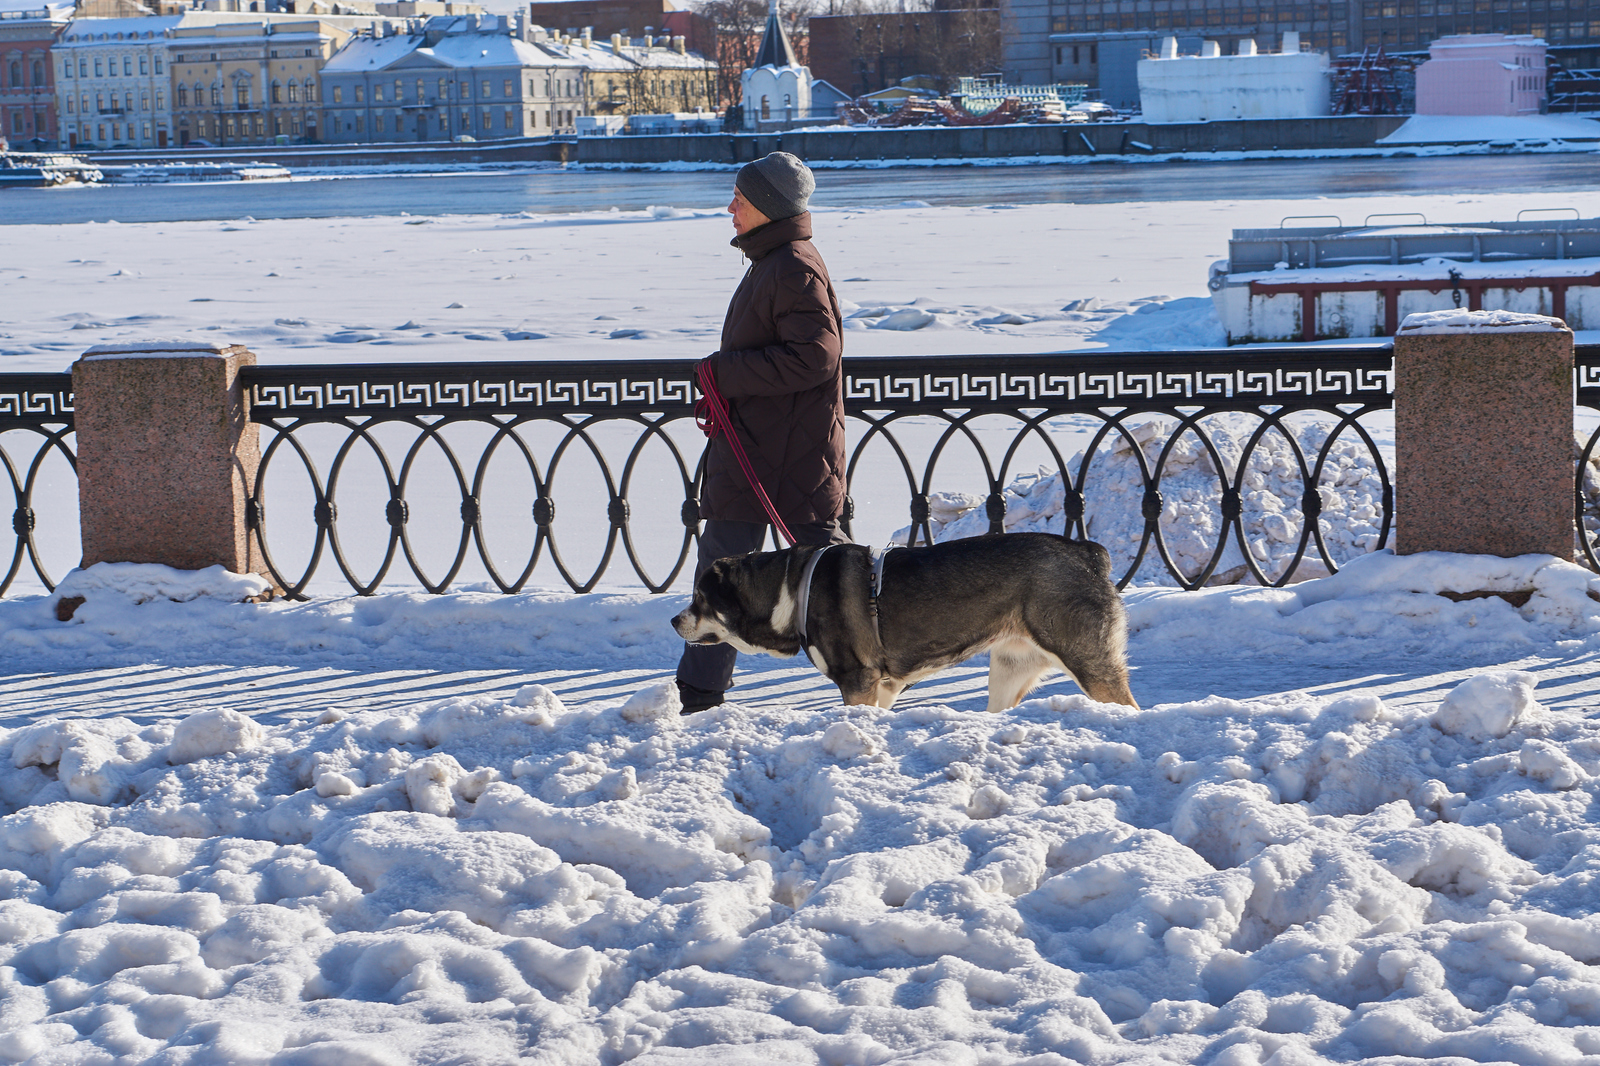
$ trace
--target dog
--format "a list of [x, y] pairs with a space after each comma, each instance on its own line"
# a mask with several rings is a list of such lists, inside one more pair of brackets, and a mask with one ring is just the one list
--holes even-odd
[[991, 652], [987, 709], [997, 712], [1017, 705], [1049, 672], [1064, 670], [1094, 700], [1138, 708], [1128, 685], [1125, 611], [1110, 577], [1110, 556], [1102, 545], [1045, 533], [1016, 533], [984, 536], [889, 551], [882, 559], [882, 588], [875, 597], [872, 549], [858, 545], [806, 546], [717, 560], [697, 581], [690, 606], [672, 619], [673, 628], [687, 641], [705, 644], [728, 643], [740, 651], [790, 657], [804, 648], [814, 665], [838, 686], [845, 704], [890, 707], [905, 687], [984, 651]]

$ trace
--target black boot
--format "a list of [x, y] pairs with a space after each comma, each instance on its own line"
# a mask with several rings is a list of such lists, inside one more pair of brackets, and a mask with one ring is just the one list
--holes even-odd
[[724, 693], [721, 691], [702, 689], [677, 679], [676, 683], [683, 705], [681, 714], [686, 715], [706, 710], [724, 703]]

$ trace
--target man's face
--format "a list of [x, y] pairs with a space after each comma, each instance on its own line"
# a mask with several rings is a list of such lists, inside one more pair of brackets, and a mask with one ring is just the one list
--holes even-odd
[[736, 188], [728, 208], [737, 235], [741, 235], [772, 220], [750, 204]]

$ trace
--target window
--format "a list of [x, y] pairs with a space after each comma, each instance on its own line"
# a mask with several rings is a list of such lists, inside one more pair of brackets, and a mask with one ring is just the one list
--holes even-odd
[[364, 133], [364, 116], [358, 114], [355, 118], [355, 129], [356, 133], [360, 134]]
[[382, 102], [384, 99], [383, 88], [382, 84], [374, 86], [373, 99], [376, 102]]
[[158, 55], [154, 59], [154, 73], [157, 75], [161, 75], [164, 70], [162, 56]]
[[403, 83], [400, 79], [396, 79], [394, 88], [395, 88], [394, 98], [397, 103], [403, 101]]
[[73, 68], [71, 60], [69, 59], [63, 62], [62, 68], [63, 78], [71, 78], [73, 73]]
[[177, 87], [176, 92], [176, 106], [182, 108], [188, 106], [188, 91], [186, 86], [180, 83]]
[[488, 80], [482, 81], [481, 90], [481, 96], [486, 99], [492, 95], [491, 84]]
[[20, 63], [14, 61], [9, 64], [9, 78], [11, 87], [21, 87], [23, 83], [22, 80], [22, 67]]
[[87, 113], [90, 111], [88, 93], [83, 93], [80, 97], [80, 111], [83, 113]]
[[462, 81], [460, 84], [460, 99], [466, 99], [470, 97], [470, 82], [466, 81]]
[[220, 85], [213, 85], [211, 88], [211, 104], [215, 107], [221, 107], [222, 103], [222, 89]]
[[122, 60], [123, 72], [124, 76], [132, 76], [133, 72], [132, 61], [132, 56], [124, 56]]
[[104, 94], [96, 92], [95, 96], [96, 106], [96, 111], [105, 112]]
[[102, 66], [102, 59], [96, 58], [94, 62], [94, 71], [96, 77], [101, 77], [103, 73]]
[[503, 116], [503, 124], [504, 128], [509, 130], [514, 128], [514, 112], [510, 109], [505, 109]]
[[88, 60], [81, 58], [78, 61], [78, 75], [81, 77], [86, 77], [87, 75]]
[[333, 89], [333, 102], [336, 104], [342, 103], [342, 87], [336, 85]]
[[290, 82], [287, 87], [287, 98], [289, 103], [299, 103], [299, 88], [298, 83]]
[[236, 83], [235, 94], [236, 106], [241, 109], [247, 108], [250, 103], [250, 93], [248, 83], [244, 82]]
[[148, 92], [141, 92], [139, 102], [139, 109], [142, 111], [149, 111], [150, 107], [150, 97]]
[[509, 98], [514, 96], [514, 81], [511, 79], [505, 79], [503, 86], [503, 95]]
[[132, 92], [124, 92], [124, 108], [125, 112], [132, 113], [134, 110], [134, 100]]
[[438, 82], [438, 98], [442, 101], [448, 98], [449, 83], [447, 79], [441, 78]]
[[139, 72], [143, 76], [148, 73], [148, 57], [145, 55], [141, 55], [138, 60]]
[[66, 110], [68, 114], [74, 114], [74, 100], [70, 95], [66, 99]]
[[364, 92], [363, 87], [358, 85], [354, 87], [353, 91], [354, 95], [354, 103], [363, 103]]
[[535, 80], [530, 78], [528, 84], [528, 94], [530, 98], [537, 96], [536, 88], [536, 84]]
[[282, 88], [278, 83], [274, 82], [270, 88], [270, 98], [272, 103], [282, 103]]
[[156, 104], [156, 110], [161, 111], [165, 110], [165, 106], [164, 91], [158, 89], [155, 94]]
[[381, 133], [385, 131], [385, 119], [383, 114], [380, 113], [375, 116], [374, 128], [375, 132]]

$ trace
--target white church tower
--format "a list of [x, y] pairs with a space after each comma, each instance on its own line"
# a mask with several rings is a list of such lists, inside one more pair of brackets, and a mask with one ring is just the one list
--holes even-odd
[[753, 68], [742, 73], [742, 100], [746, 128], [759, 131], [765, 126], [810, 117], [812, 102], [812, 77], [808, 67], [799, 65], [779, 19], [777, 0], [769, 0], [769, 12], [761, 45]]

